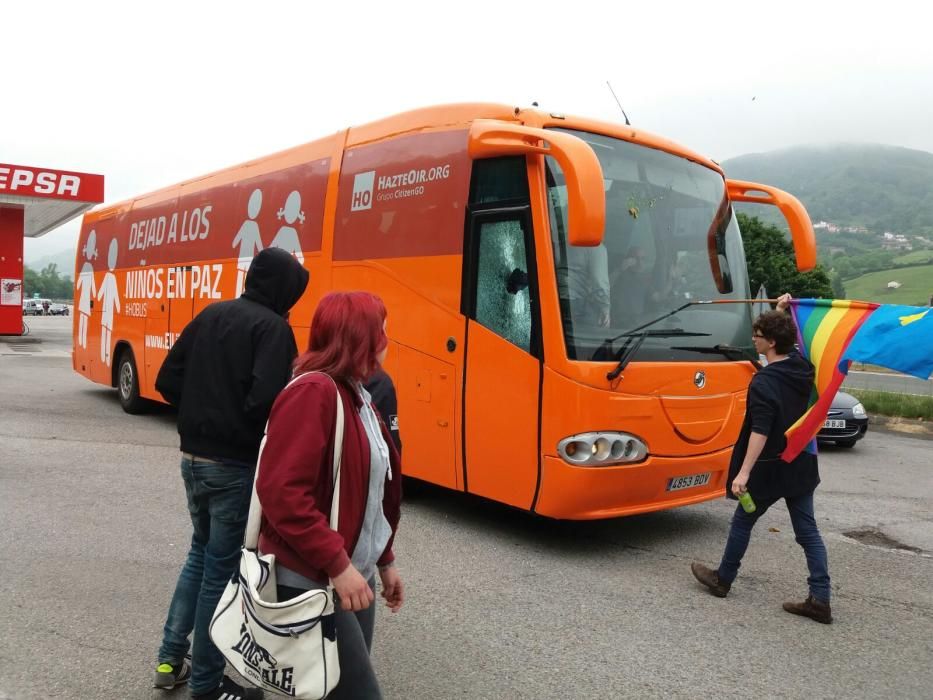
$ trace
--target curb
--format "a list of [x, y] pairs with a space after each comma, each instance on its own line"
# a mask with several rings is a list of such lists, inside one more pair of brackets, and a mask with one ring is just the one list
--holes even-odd
[[41, 338], [33, 336], [11, 335], [0, 335], [0, 343], [13, 344], [39, 344], [42, 342]]
[[877, 415], [869, 415], [869, 425], [870, 425], [880, 430], [908, 434], [918, 437], [933, 438], [933, 422], [908, 418]]

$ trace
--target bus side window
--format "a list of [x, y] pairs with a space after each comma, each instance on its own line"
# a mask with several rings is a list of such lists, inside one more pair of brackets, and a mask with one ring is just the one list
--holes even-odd
[[476, 321], [526, 351], [531, 353], [532, 312], [529, 286], [528, 263], [522, 218], [509, 218], [504, 220], [481, 222], [478, 232], [478, 254], [475, 317]]

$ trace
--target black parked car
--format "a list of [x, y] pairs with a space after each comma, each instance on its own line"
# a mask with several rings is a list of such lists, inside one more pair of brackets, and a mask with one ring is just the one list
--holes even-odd
[[863, 406], [858, 399], [847, 393], [839, 391], [834, 398], [823, 427], [817, 435], [819, 441], [834, 441], [838, 446], [851, 448], [866, 434], [868, 426], [868, 416]]

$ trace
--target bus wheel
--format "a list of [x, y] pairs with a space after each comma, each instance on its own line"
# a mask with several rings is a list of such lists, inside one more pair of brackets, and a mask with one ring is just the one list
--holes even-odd
[[128, 349], [121, 352], [117, 375], [117, 385], [120, 402], [124, 411], [131, 414], [139, 414], [145, 412], [147, 405], [147, 401], [139, 396], [139, 378], [132, 351]]

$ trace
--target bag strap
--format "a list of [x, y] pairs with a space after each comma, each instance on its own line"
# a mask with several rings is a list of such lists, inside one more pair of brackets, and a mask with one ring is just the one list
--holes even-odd
[[344, 433], [344, 409], [338, 386], [334, 383], [336, 394], [336, 422], [332, 471], [332, 478], [333, 490], [331, 512], [329, 522], [331, 529], [338, 530], [339, 522], [340, 491], [341, 477], [340, 471]]
[[[331, 529], [336, 530], [339, 522], [340, 478], [340, 469], [344, 431], [344, 411], [343, 404], [338, 387], [331, 377], [325, 373], [315, 372], [329, 378], [334, 385], [336, 392], [336, 425], [334, 443], [334, 455], [332, 469], [333, 496], [329, 522]], [[268, 424], [267, 420], [266, 429], [260, 447], [254, 479], [244, 540], [244, 547], [249, 550], [257, 550], [262, 511], [256, 488], [262, 452], [267, 438]], [[284, 390], [304, 375], [300, 375], [291, 380]]]

